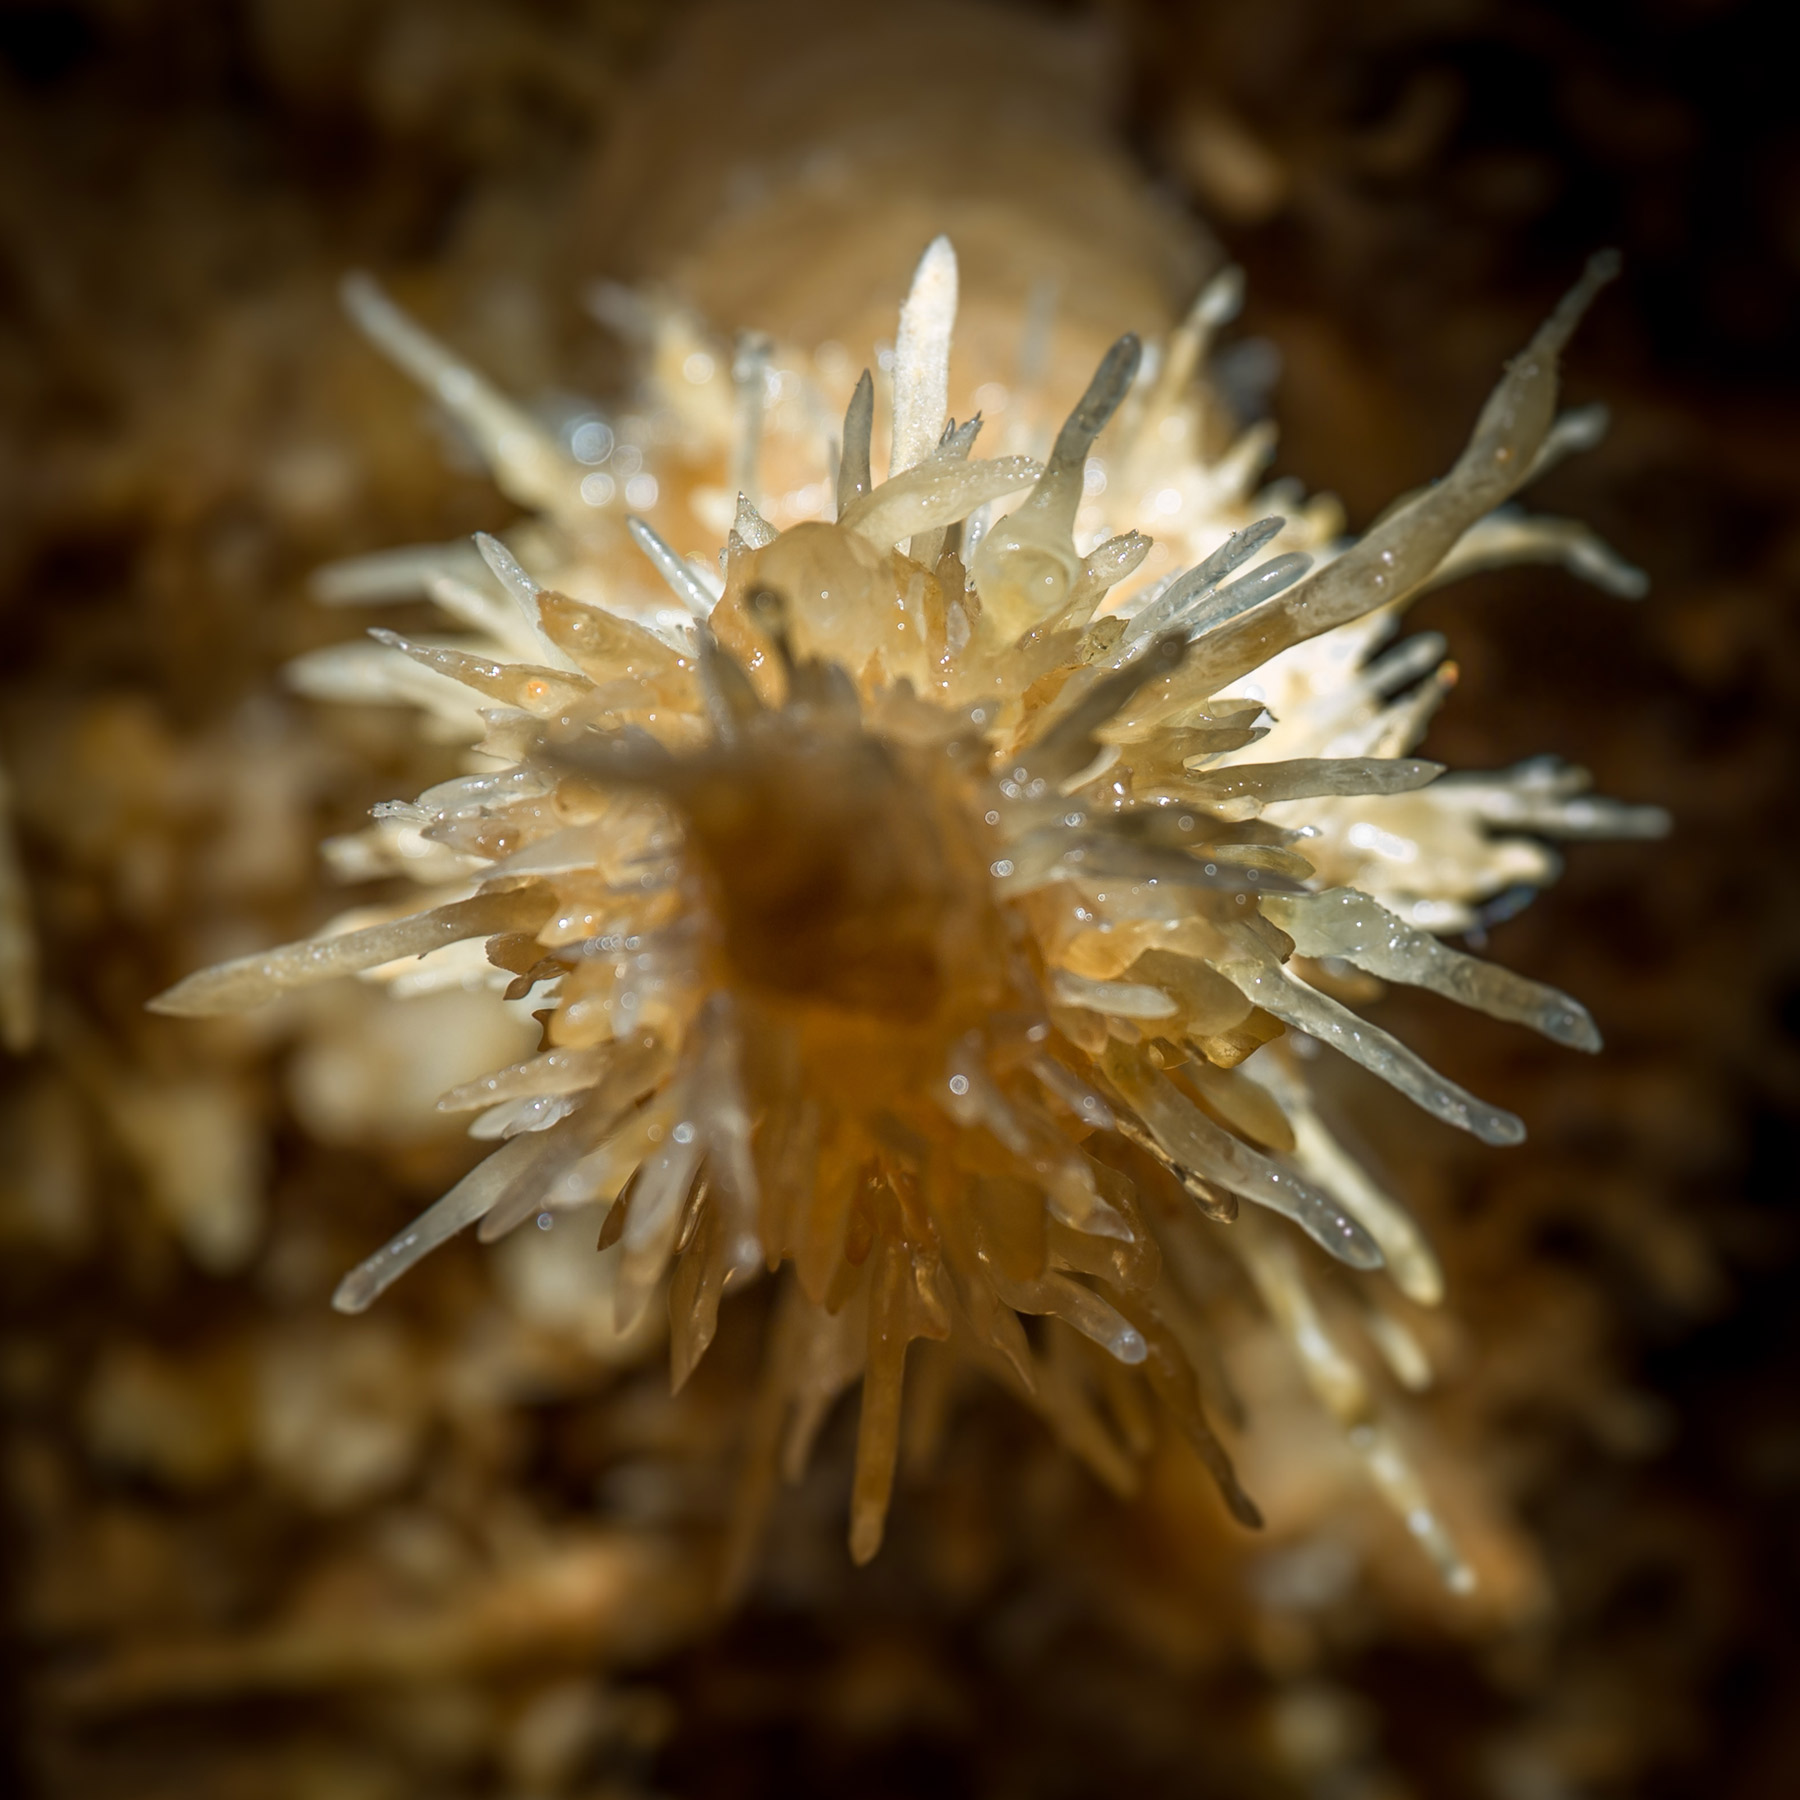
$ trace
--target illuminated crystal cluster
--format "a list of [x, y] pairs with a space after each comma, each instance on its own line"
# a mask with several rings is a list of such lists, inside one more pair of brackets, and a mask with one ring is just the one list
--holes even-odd
[[[360, 279], [348, 291], [358, 321], [457, 418], [531, 521], [501, 543], [393, 553], [326, 572], [325, 597], [347, 603], [424, 590], [466, 630], [425, 641], [382, 631], [297, 667], [308, 692], [414, 702], [469, 751], [468, 770], [329, 849], [344, 875], [414, 877], [430, 904], [347, 916], [329, 934], [195, 974], [156, 1003], [167, 1013], [218, 1014], [353, 972], [408, 988], [476, 982], [543, 1023], [538, 1053], [443, 1096], [499, 1148], [339, 1287], [337, 1306], [358, 1312], [434, 1245], [474, 1224], [483, 1239], [594, 1207], [621, 1332], [666, 1288], [678, 1385], [709, 1347], [722, 1295], [770, 1272], [779, 1283], [738, 1520], [739, 1571], [779, 1471], [794, 1477], [836, 1396], [862, 1382], [850, 1542], [859, 1561], [878, 1548], [894, 1475], [908, 1342], [940, 1339], [1013, 1386], [1105, 1481], [1127, 1488], [1155, 1402], [1198, 1447], [1239, 1519], [1257, 1517], [1214, 1433], [1216, 1297], [1235, 1259], [1380, 1488], [1456, 1587], [1474, 1579], [1317, 1291], [1341, 1268], [1386, 1271], [1410, 1304], [1440, 1300], [1438, 1265], [1415, 1224], [1334, 1139], [1309, 1094], [1307, 1050], [1326, 1043], [1448, 1123], [1506, 1145], [1523, 1126], [1450, 1082], [1332, 996], [1353, 972], [1420, 986], [1589, 1051], [1599, 1036], [1577, 1002], [1444, 943], [1556, 869], [1542, 838], [1656, 833], [1662, 815], [1589, 798], [1581, 772], [1538, 761], [1496, 776], [1457, 777], [1409, 754], [1455, 676], [1435, 635], [1391, 641], [1406, 602], [1458, 573], [1508, 560], [1558, 560], [1626, 594], [1642, 582], [1579, 525], [1515, 513], [1509, 497], [1604, 424], [1592, 411], [1554, 416], [1557, 356], [1608, 267], [1598, 262], [1505, 374], [1453, 471], [1346, 543], [1333, 503], [1258, 487], [1273, 441], [1263, 428], [1229, 439], [1203, 376], [1209, 335], [1236, 307], [1235, 276], [1215, 279], [1167, 345], [1114, 344], [1053, 442], [1038, 443], [1029, 382], [975, 386], [1004, 454], [974, 457], [983, 421], [948, 418], [957, 262], [942, 238], [923, 257], [893, 345], [856, 381], [841, 346], [718, 345], [681, 312], [610, 292], [601, 304], [647, 337], [653, 404], [638, 414], [544, 422], [513, 406]], [[1370, 1341], [1404, 1386], [1428, 1378], [1420, 1345], [1377, 1294], [1364, 1310]], [[883, 479], [871, 451], [878, 401], [892, 427]]]

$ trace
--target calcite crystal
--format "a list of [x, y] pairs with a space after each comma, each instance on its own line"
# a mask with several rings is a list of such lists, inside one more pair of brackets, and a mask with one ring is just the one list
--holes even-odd
[[[1209, 338], [1237, 305], [1236, 275], [1216, 277], [1165, 345], [1120, 339], [1053, 440], [1036, 442], [1030, 385], [972, 384], [999, 421], [1002, 455], [974, 456], [984, 420], [948, 418], [958, 264], [942, 238], [922, 258], [895, 340], [855, 382], [840, 345], [721, 344], [674, 307], [630, 299], [651, 342], [648, 410], [551, 426], [516, 407], [359, 277], [347, 299], [369, 334], [436, 394], [534, 519], [502, 543], [397, 553], [326, 572], [325, 595], [343, 603], [424, 590], [465, 629], [460, 637], [375, 634], [296, 670], [309, 692], [412, 702], [469, 751], [467, 775], [380, 809], [372, 830], [331, 847], [346, 875], [410, 875], [429, 904], [349, 916], [328, 934], [194, 974], [155, 1003], [165, 1013], [215, 1015], [347, 973], [419, 986], [475, 981], [542, 1022], [538, 1053], [443, 1096], [499, 1148], [339, 1286], [337, 1307], [359, 1312], [431, 1248], [473, 1224], [484, 1239], [581, 1210], [600, 1227], [621, 1332], [666, 1291], [677, 1385], [706, 1353], [724, 1295], [762, 1277], [778, 1282], [731, 1563], [741, 1577], [778, 1472], [797, 1473], [834, 1398], [862, 1382], [849, 1541], [858, 1561], [878, 1549], [894, 1476], [908, 1343], [939, 1339], [1013, 1387], [1105, 1482], [1128, 1488], [1154, 1403], [1195, 1443], [1239, 1520], [1258, 1519], [1216, 1434], [1221, 1278], [1238, 1262], [1374, 1481], [1456, 1589], [1476, 1581], [1323, 1288], [1384, 1266], [1407, 1304], [1436, 1305], [1444, 1284], [1421, 1231], [1333, 1136], [1309, 1088], [1309, 1057], [1326, 1043], [1442, 1120], [1497, 1145], [1518, 1142], [1523, 1124], [1463, 1090], [1336, 998], [1367, 976], [1418, 985], [1587, 1051], [1600, 1039], [1578, 1002], [1445, 943], [1556, 871], [1542, 838], [1657, 833], [1662, 815], [1589, 797], [1581, 772], [1539, 761], [1493, 776], [1451, 776], [1411, 753], [1455, 677], [1436, 636], [1392, 640], [1407, 603], [1432, 585], [1497, 561], [1556, 560], [1629, 594], [1642, 580], [1580, 526], [1514, 512], [1511, 495], [1604, 424], [1591, 411], [1555, 415], [1558, 355], [1611, 266], [1600, 258], [1503, 376], [1454, 469], [1347, 543], [1333, 503], [1259, 485], [1272, 443], [1264, 429], [1230, 436], [1203, 374]], [[1430, 1375], [1401, 1309], [1370, 1293], [1365, 1336], [1404, 1387]], [[682, 546], [709, 526], [726, 539], [716, 565]]]

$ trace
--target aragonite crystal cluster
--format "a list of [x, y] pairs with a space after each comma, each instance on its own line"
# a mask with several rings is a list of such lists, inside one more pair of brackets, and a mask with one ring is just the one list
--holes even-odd
[[[737, 1521], [740, 1574], [780, 1472], [795, 1476], [835, 1398], [862, 1383], [849, 1542], [859, 1561], [878, 1549], [894, 1476], [909, 1342], [940, 1339], [1017, 1391], [1103, 1480], [1125, 1486], [1159, 1407], [1201, 1452], [1237, 1518], [1257, 1520], [1210, 1420], [1229, 1407], [1217, 1296], [1237, 1263], [1359, 1456], [1454, 1588], [1476, 1580], [1387, 1413], [1367, 1349], [1406, 1387], [1428, 1378], [1423, 1350], [1370, 1271], [1418, 1306], [1441, 1299], [1439, 1267], [1414, 1221], [1332, 1136], [1308, 1082], [1321, 1043], [1397, 1087], [1429, 1115], [1503, 1146], [1522, 1123], [1462, 1090], [1342, 1002], [1371, 976], [1416, 985], [1589, 1051], [1600, 1039], [1578, 1002], [1444, 942], [1556, 872], [1545, 838], [1656, 833], [1662, 815], [1589, 797], [1581, 772], [1542, 760], [1496, 775], [1453, 775], [1410, 754], [1455, 677], [1435, 635], [1394, 638], [1408, 601], [1460, 572], [1509, 560], [1558, 560], [1628, 594], [1641, 579], [1579, 525], [1517, 513], [1510, 496], [1604, 424], [1592, 411], [1556, 415], [1557, 357], [1610, 267], [1600, 258], [1506, 372], [1452, 471], [1346, 542], [1333, 503], [1260, 486], [1270, 435], [1225, 433], [1204, 369], [1210, 336], [1236, 307], [1236, 276], [1217, 277], [1164, 345], [1120, 339], [1053, 440], [1032, 419], [1030, 382], [975, 384], [1003, 454], [975, 456], [984, 419], [948, 417], [958, 265], [942, 238], [922, 258], [894, 340], [858, 378], [840, 345], [721, 344], [673, 306], [608, 295], [649, 344], [649, 410], [547, 423], [513, 405], [360, 278], [347, 291], [360, 323], [456, 417], [531, 519], [510, 540], [396, 553], [327, 571], [326, 597], [353, 602], [424, 590], [464, 629], [428, 640], [379, 631], [295, 671], [309, 692], [415, 703], [468, 750], [467, 770], [330, 848], [346, 875], [413, 877], [425, 902], [350, 915], [325, 935], [194, 974], [155, 1003], [170, 1014], [234, 1012], [331, 976], [478, 984], [542, 1024], [538, 1052], [444, 1096], [495, 1149], [441, 1200], [343, 1280], [335, 1304], [357, 1313], [438, 1243], [473, 1225], [484, 1240], [591, 1208], [621, 1331], [666, 1293], [678, 1385], [706, 1352], [724, 1296], [761, 1278], [778, 1282]], [[1325, 1290], [1361, 1283], [1359, 1345]], [[699, 526], [725, 538], [716, 562], [676, 547]], [[892, 444], [877, 478], [876, 411]]]

